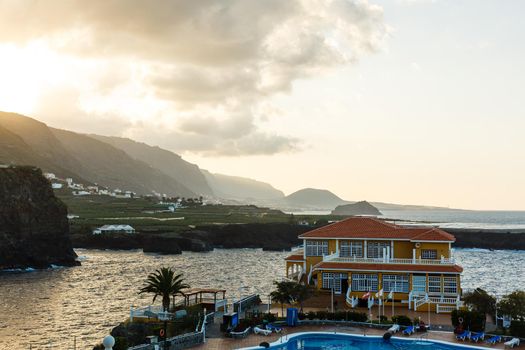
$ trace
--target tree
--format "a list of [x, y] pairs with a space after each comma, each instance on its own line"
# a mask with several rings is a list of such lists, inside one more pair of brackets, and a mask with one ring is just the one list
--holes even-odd
[[284, 304], [290, 302], [289, 283], [291, 282], [284, 281], [280, 282], [274, 281], [274, 285], [276, 286], [276, 289], [270, 293], [271, 299], [274, 301], [278, 302], [281, 306], [281, 315], [284, 315]]
[[276, 288], [270, 295], [271, 295], [272, 300], [277, 301], [281, 306], [281, 312], [284, 316], [284, 304], [287, 303], [298, 302], [300, 305], [300, 310], [302, 313], [303, 307], [303, 302], [310, 297], [310, 291], [308, 287], [304, 285], [294, 281], [280, 281], [282, 282], [273, 281]]
[[173, 296], [180, 295], [184, 296], [183, 290], [190, 287], [186, 284], [185, 284], [181, 274], [176, 275], [172, 269], [167, 267], [163, 267], [149, 274], [144, 287], [140, 289], [139, 294], [148, 293], [153, 294], [153, 303], [159, 295], [162, 297], [162, 304], [165, 312], [169, 311], [170, 303], [170, 297]]
[[503, 298], [498, 304], [498, 308], [501, 314], [510, 316], [512, 319], [516, 320], [525, 321], [525, 291], [518, 290], [511, 293], [503, 297]]
[[310, 296], [310, 291], [309, 287], [303, 284], [298, 283], [294, 283], [296, 284], [292, 287], [292, 297], [295, 301], [299, 303], [300, 307], [300, 312], [303, 312], [303, 305], [304, 301], [308, 299]]
[[494, 318], [496, 309], [496, 298], [488, 293], [484, 290], [480, 288], [476, 288], [474, 291], [465, 293], [463, 296], [464, 303], [472, 310], [476, 311], [485, 315], [489, 315]]

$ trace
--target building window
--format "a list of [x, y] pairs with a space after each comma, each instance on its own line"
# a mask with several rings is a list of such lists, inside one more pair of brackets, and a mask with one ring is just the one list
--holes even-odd
[[426, 276], [424, 275], [413, 275], [412, 287], [412, 291], [417, 294], [425, 294], [426, 292]]
[[363, 256], [363, 243], [361, 242], [343, 241], [341, 242], [340, 251], [340, 256], [343, 257], [351, 257], [362, 258]]
[[441, 293], [441, 277], [439, 276], [429, 276], [428, 281], [428, 292], [431, 293]]
[[409, 293], [409, 275], [383, 275], [383, 288], [385, 292], [390, 292], [390, 291], [402, 293]]
[[352, 291], [370, 291], [377, 292], [378, 288], [378, 276], [375, 274], [352, 274]]
[[443, 280], [443, 284], [444, 294], [457, 294], [457, 278], [455, 277], [444, 277]]
[[341, 291], [342, 285], [341, 280], [347, 278], [346, 274], [338, 273], [323, 273], [322, 276], [322, 288], [325, 289], [331, 289], [333, 285], [333, 287], [335, 292], [340, 293]]
[[421, 252], [421, 258], [424, 259], [433, 259], [433, 260], [437, 259], [437, 250], [427, 249], [423, 249]]
[[313, 241], [307, 240], [306, 243], [306, 256], [321, 256], [328, 255], [328, 241]]
[[368, 242], [367, 245], [367, 257], [370, 258], [383, 258], [383, 248], [387, 248], [391, 246], [389, 242]]

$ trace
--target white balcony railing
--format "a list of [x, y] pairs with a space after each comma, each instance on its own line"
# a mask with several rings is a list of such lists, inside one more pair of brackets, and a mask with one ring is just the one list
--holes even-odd
[[454, 265], [456, 261], [452, 258], [446, 258], [442, 257], [441, 259], [411, 259], [389, 258], [385, 257], [381, 258], [369, 258], [347, 257], [341, 257], [338, 252], [332, 254], [323, 256], [323, 261], [326, 262], [356, 263], [365, 263], [376, 264], [380, 263], [395, 264], [405, 264], [428, 265]]

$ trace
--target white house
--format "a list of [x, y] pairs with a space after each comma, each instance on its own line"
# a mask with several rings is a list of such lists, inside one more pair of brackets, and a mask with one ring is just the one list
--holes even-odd
[[90, 192], [85, 191], [81, 190], [76, 190], [71, 193], [75, 196], [81, 196], [90, 195]]
[[52, 183], [52, 188], [55, 189], [59, 189], [63, 188], [63, 184], [59, 183]]
[[51, 180], [56, 179], [56, 175], [53, 173], [44, 173], [44, 177], [48, 179], [49, 180]]
[[129, 225], [119, 224], [115, 225], [105, 225], [94, 230], [93, 230], [92, 234], [96, 235], [98, 234], [119, 233], [135, 234], [135, 229]]

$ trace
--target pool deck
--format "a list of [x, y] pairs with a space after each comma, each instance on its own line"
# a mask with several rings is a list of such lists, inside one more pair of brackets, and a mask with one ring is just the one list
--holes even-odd
[[[246, 338], [242, 339], [220, 338], [207, 338], [206, 343], [198, 346], [192, 349], [207, 349], [218, 350], [235, 349], [256, 346], [263, 342], [271, 343], [277, 340], [282, 336], [302, 332], [313, 332], [317, 331], [343, 333], [349, 334], [370, 335], [375, 335], [382, 336], [385, 332], [384, 330], [343, 326], [310, 326], [284, 327], [282, 334], [277, 334], [273, 333], [267, 336], [251, 334]], [[490, 346], [483, 342], [474, 343], [468, 341], [464, 342], [456, 340], [454, 334], [449, 332], [431, 331], [428, 334], [428, 340], [435, 340], [446, 341], [454, 344], [471, 345], [495, 349], [504, 349], [503, 343], [499, 343], [493, 346]], [[409, 337], [417, 339], [422, 333], [417, 333]], [[525, 349], [524, 344], [513, 349]], [[398, 333], [396, 336], [398, 337], [409, 338]], [[427, 339], [426, 335], [423, 339]]]

